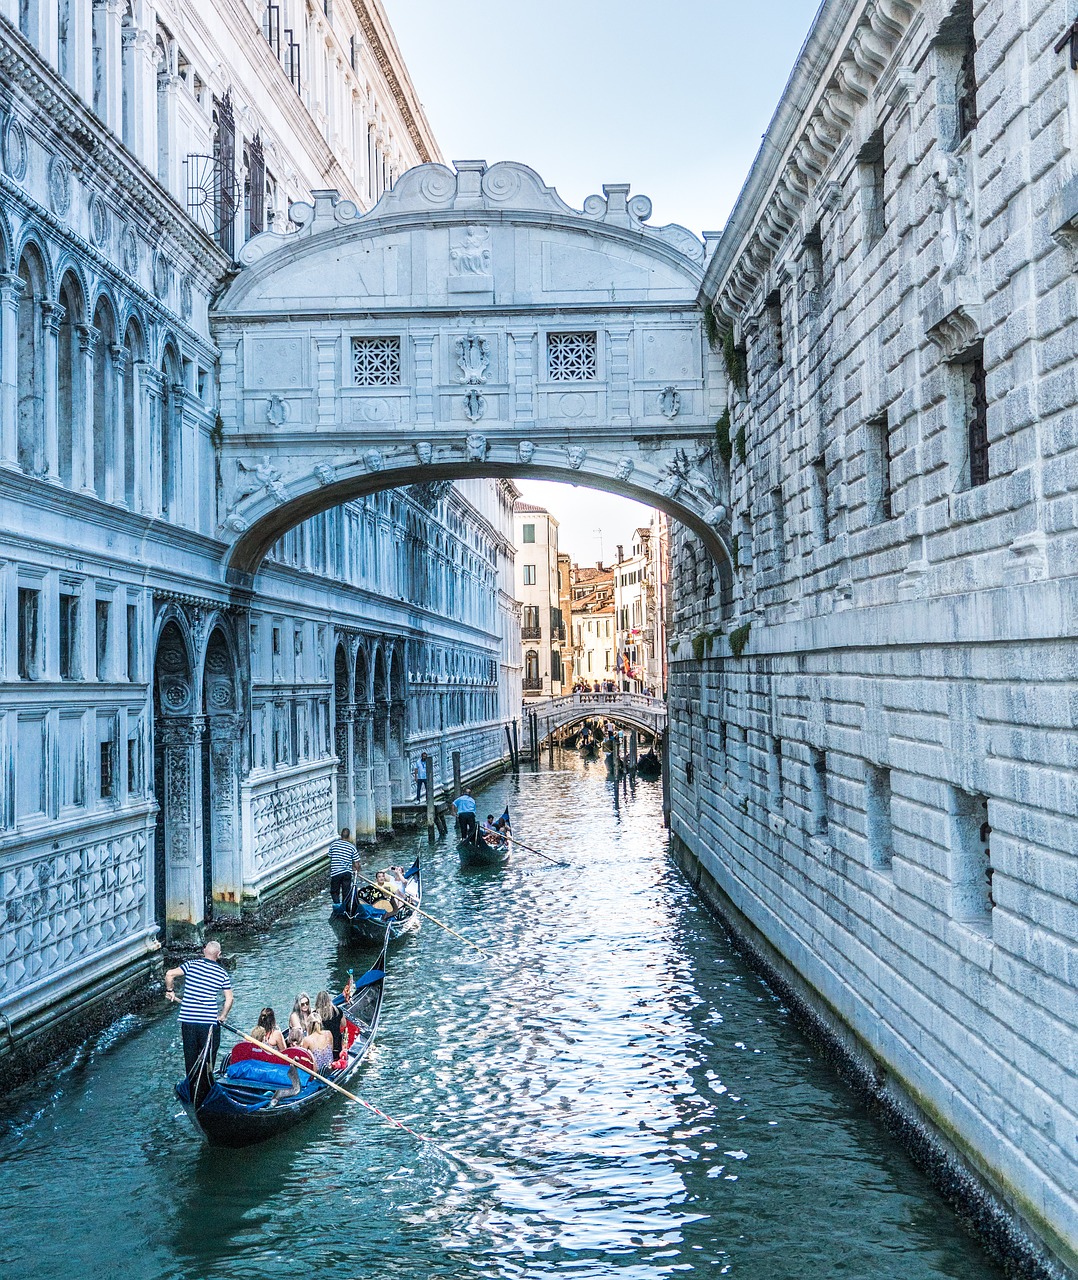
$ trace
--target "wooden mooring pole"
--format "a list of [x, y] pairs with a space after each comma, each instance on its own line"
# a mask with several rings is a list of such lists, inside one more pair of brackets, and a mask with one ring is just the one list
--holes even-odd
[[436, 815], [435, 793], [436, 773], [436, 765], [434, 755], [432, 751], [427, 763], [427, 792], [426, 796], [427, 808], [427, 826], [428, 842], [434, 845], [436, 838], [436, 831], [435, 827]]

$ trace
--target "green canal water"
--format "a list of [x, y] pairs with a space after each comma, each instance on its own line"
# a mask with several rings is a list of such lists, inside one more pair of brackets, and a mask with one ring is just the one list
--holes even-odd
[[[415, 846], [427, 860], [425, 908], [491, 951], [487, 961], [429, 922], [391, 955], [379, 1043], [356, 1087], [363, 1097], [438, 1141], [448, 1157], [342, 1100], [275, 1142], [235, 1153], [203, 1146], [171, 1094], [182, 1056], [174, 1010], [164, 1005], [138, 1016], [117, 1008], [117, 1023], [57, 1072], [5, 1102], [0, 1120], [0, 1275], [81, 1280], [233, 1280], [296, 1272], [336, 1277], [618, 1277], [646, 1280], [684, 1275], [760, 1280], [846, 1277], [850, 1280], [990, 1280], [1001, 1275], [892, 1141], [797, 1033], [779, 999], [739, 960], [681, 878], [667, 852], [658, 782], [615, 788], [603, 767], [565, 754], [554, 769], [491, 785], [479, 800], [482, 813], [510, 804], [519, 838], [572, 861], [564, 870], [525, 853], [502, 871], [461, 872], [452, 841], [399, 840], [370, 864], [407, 863]], [[337, 985], [366, 958], [337, 950], [324, 892], [262, 936], [224, 942], [235, 958], [236, 1020], [250, 1026], [263, 1002], [286, 1014], [297, 991]]]

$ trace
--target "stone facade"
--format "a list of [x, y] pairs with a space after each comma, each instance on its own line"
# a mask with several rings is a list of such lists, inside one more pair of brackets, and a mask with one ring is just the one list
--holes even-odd
[[[513, 598], [512, 483], [505, 479], [411, 486], [312, 515], [274, 540], [258, 578], [239, 594], [225, 586], [221, 543], [219, 378], [208, 305], [244, 242], [268, 226], [286, 228], [289, 198], [305, 197], [330, 169], [356, 207], [367, 208], [404, 169], [439, 155], [377, 3], [295, 15], [300, 40], [261, 27], [266, 5], [71, 2], [60, 30], [56, 6], [0, 4], [0, 758], [0, 1017], [6, 1082], [24, 1069], [59, 1015], [110, 1016], [125, 988], [154, 968], [162, 937], [195, 938], [207, 924], [256, 912], [322, 870], [325, 845], [343, 823], [369, 841], [392, 826], [394, 806], [411, 799], [411, 765], [421, 750], [434, 751], [439, 778], [448, 779], [453, 748], [473, 778], [505, 756], [505, 724], [520, 713], [519, 619]], [[256, 459], [242, 479], [252, 491], [276, 489], [275, 476]], [[207, 156], [214, 162], [201, 208], [194, 180]]]
[[1078, 1023], [1078, 791], [1075, 786], [1078, 438], [1075, 429], [1078, 286], [1074, 277], [1077, 70], [1065, 33], [1074, 12], [1058, 2], [826, 0], [707, 272], [701, 301], [713, 311], [732, 387], [716, 443], [729, 462], [734, 573], [729, 591], [691, 534], [675, 532], [670, 765], [672, 827], [686, 867], [863, 1066], [877, 1096], [916, 1117], [1037, 1241], [1048, 1267], [1078, 1263], [1075, 1028]]
[[516, 572], [516, 593], [521, 605], [521, 636], [523, 660], [523, 694], [527, 698], [557, 695], [564, 691], [563, 649], [566, 638], [566, 625], [561, 612], [560, 563], [558, 540], [559, 523], [545, 508], [521, 499], [517, 501], [514, 514], [515, 542], [518, 549]]

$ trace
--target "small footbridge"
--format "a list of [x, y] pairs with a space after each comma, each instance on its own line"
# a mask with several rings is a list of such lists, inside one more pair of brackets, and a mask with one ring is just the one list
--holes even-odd
[[551, 733], [586, 720], [608, 719], [623, 727], [639, 730], [653, 736], [663, 735], [667, 725], [667, 705], [664, 699], [640, 694], [621, 692], [591, 692], [525, 700], [522, 707], [524, 724], [534, 715], [538, 742], [545, 740]]

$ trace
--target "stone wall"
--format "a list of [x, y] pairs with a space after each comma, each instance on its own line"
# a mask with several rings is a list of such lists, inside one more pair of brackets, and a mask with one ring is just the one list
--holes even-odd
[[1072, 198], [1078, 75], [1057, 43], [1074, 15], [1055, 2], [948, 4], [827, 0], [822, 9], [737, 206], [710, 262], [703, 295], [726, 349], [731, 392], [716, 447], [728, 456], [736, 568], [730, 594], [695, 538], [676, 533], [670, 760], [674, 830], [688, 864], [706, 869], [739, 927], [753, 936], [809, 1003], [1058, 1262], [1078, 1264], [1075, 1038], [1078, 949], [1078, 790], [1075, 783], [1078, 438], [1074, 430], [1077, 299]]

